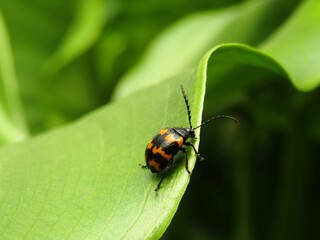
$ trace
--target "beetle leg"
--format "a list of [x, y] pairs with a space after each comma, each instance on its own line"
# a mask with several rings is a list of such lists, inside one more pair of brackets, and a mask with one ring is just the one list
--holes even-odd
[[180, 148], [179, 150], [184, 152], [186, 157], [185, 165], [186, 171], [189, 173], [187, 174], [191, 174], [190, 170], [189, 172], [188, 163], [188, 158], [187, 149], [183, 148]]
[[140, 167], [144, 169], [147, 169], [148, 167], [148, 165], [139, 164]]
[[155, 190], [156, 193], [161, 187], [161, 184], [164, 178], [166, 173], [172, 166], [173, 161], [170, 161], [166, 167], [165, 168], [162, 176]]
[[205, 159], [198, 153], [193, 144], [189, 142], [185, 142], [184, 145], [189, 146], [191, 146], [192, 147], [194, 151], [197, 156], [197, 159], [198, 157], [200, 161], [204, 161]]

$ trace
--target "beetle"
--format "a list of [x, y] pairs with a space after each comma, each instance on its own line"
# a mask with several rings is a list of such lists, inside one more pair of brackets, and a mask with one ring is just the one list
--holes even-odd
[[238, 124], [238, 121], [234, 118], [230, 116], [224, 115], [218, 115], [209, 119], [198, 126], [193, 128], [191, 121], [191, 112], [189, 103], [186, 94], [184, 90], [183, 85], [181, 85], [181, 91], [186, 105], [188, 117], [189, 124], [189, 128], [177, 127], [168, 127], [163, 129], [149, 141], [146, 147], [145, 152], [145, 159], [146, 165], [139, 165], [143, 168], [150, 169], [152, 173], [157, 173], [164, 172], [155, 190], [157, 192], [160, 188], [163, 180], [168, 170], [172, 167], [174, 158], [180, 150], [185, 153], [185, 168], [188, 174], [192, 174], [191, 173], [188, 167], [188, 156], [187, 147], [191, 147], [200, 161], [203, 161], [204, 159], [198, 152], [195, 147], [191, 142], [187, 141], [189, 139], [196, 139], [195, 130], [212, 121], [221, 118], [226, 118], [232, 120]]

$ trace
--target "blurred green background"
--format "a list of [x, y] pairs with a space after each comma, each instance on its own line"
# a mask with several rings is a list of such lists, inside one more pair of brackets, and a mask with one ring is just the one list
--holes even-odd
[[124, 1], [113, 0], [109, 1], [96, 0], [92, 1], [77, 0], [65, 1], [33, 0], [22, 1], [16, 0], [1, 0], [0, 5], [10, 38], [17, 72], [24, 109], [27, 115], [30, 131], [34, 133], [71, 121], [91, 110], [106, 103], [110, 98], [114, 87], [119, 79], [138, 62], [147, 45], [164, 29], [177, 20], [193, 12], [231, 5], [234, 1], [201, 1], [197, 3], [190, 1]]
[[[232, 71], [224, 77], [224, 81], [208, 85], [208, 95], [205, 102], [203, 119], [207, 119], [215, 112], [236, 116], [240, 122], [240, 126], [235, 129], [219, 121], [202, 131], [201, 136], [200, 152], [207, 160], [203, 163], [198, 163], [194, 171], [187, 191], [171, 224], [162, 238], [167, 239], [319, 239], [320, 192], [319, 187], [320, 134], [319, 89], [308, 92], [298, 91], [288, 80], [266, 71], [245, 66], [228, 66]], [[195, 1], [187, 0], [165, 1], [116, 1], [98, 1], [0, 0], [0, 7], [10, 40], [19, 88], [16, 93], [20, 95], [22, 106], [20, 114], [27, 135], [34, 135], [67, 123], [111, 101], [114, 90], [121, 78], [136, 65], [150, 43], [165, 29], [178, 20], [193, 13], [214, 9], [218, 11], [246, 1], [233, 0]], [[266, 13], [269, 17], [262, 27], [243, 43], [258, 46], [282, 25], [301, 2], [297, 0], [280, 2], [278, 7]], [[243, 86], [232, 89], [232, 82], [235, 77], [244, 81]], [[208, 72], [208, 82], [215, 77], [214, 73]], [[3, 102], [0, 106], [6, 108], [8, 103]], [[221, 36], [220, 43], [228, 42]], [[242, 28], [233, 31], [246, 31]], [[2, 84], [0, 94], [4, 92]]]

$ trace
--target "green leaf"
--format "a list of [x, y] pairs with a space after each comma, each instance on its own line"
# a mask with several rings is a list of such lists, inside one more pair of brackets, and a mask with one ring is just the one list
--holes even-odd
[[13, 58], [11, 50], [10, 42], [9, 38], [1, 11], [0, 12], [0, 145], [14, 142], [19, 141], [26, 138], [28, 134], [28, 131], [26, 126], [26, 122], [22, 108], [16, 74], [15, 72]]
[[109, 3], [102, 0], [86, 1], [79, 0], [63, 1], [31, 0], [21, 2], [17, 0], [5, 0], [0, 3], [3, 14], [9, 30], [16, 69], [16, 74], [19, 80], [20, 92], [29, 124], [29, 128], [32, 133], [40, 132], [52, 127], [72, 120], [97, 107], [101, 102], [101, 98], [95, 89], [99, 89], [96, 84], [92, 71], [91, 61], [86, 54], [92, 47], [104, 29], [105, 22], [112, 16], [115, 7], [110, 7]]
[[302, 1], [301, 5], [280, 29], [271, 36], [261, 48], [266, 51], [279, 61], [286, 69], [289, 74], [292, 81], [296, 88], [303, 91], [309, 91], [320, 85], [320, 69], [319, 65], [320, 61], [320, 47], [319, 43], [320, 35], [320, 2], [315, 0], [310, 0], [308, 1]]
[[[270, 36], [267, 30], [271, 26], [276, 29], [274, 20], [276, 16], [268, 13], [279, 7], [279, 1], [249, 1], [239, 5], [219, 11], [209, 11], [191, 15], [179, 21], [165, 31], [150, 45], [145, 54], [135, 68], [123, 77], [114, 94], [115, 99], [125, 96], [141, 88], [151, 85], [188, 69], [198, 62], [203, 54], [213, 46], [228, 42], [239, 42], [249, 44], [254, 44], [267, 53], [282, 65], [284, 69], [288, 72], [289, 78], [299, 90], [313, 90], [320, 82], [318, 47], [317, 42], [320, 34], [319, 19], [319, 2], [312, 0], [303, 2], [296, 12], [281, 26], [279, 30]], [[302, 30], [306, 34], [301, 34]]]
[[[185, 78], [178, 78], [167, 81], [156, 87], [137, 92], [128, 98], [105, 107], [83, 118], [71, 125], [39, 136], [16, 145], [12, 145], [2, 148], [0, 152], [0, 203], [0, 239], [29, 239], [67, 239], [83, 239], [87, 237], [91, 239], [145, 239], [151, 236], [160, 236], [168, 225], [177, 208], [190, 176], [185, 172], [183, 164], [179, 164], [173, 172], [164, 180], [163, 187], [157, 195], [154, 190], [160, 178], [139, 167], [144, 161], [144, 150], [148, 140], [162, 128], [166, 126], [187, 126], [186, 111], [179, 84], [184, 83], [191, 104], [194, 124], [199, 123], [202, 109], [204, 79], [186, 82]], [[195, 157], [191, 157], [190, 170], [193, 166]]]
[[[183, 99], [178, 85], [184, 84], [190, 102], [194, 126], [200, 124], [207, 67], [208, 57], [232, 58], [259, 65], [274, 71], [281, 70], [270, 58], [244, 45], [230, 44], [215, 48], [206, 54], [200, 64], [196, 74], [183, 74], [165, 81], [158, 85], [136, 92], [128, 97], [107, 106], [83, 118], [71, 125], [42, 135], [19, 144], [2, 148], [0, 152], [1, 173], [0, 177], [1, 201], [0, 215], [7, 216], [0, 221], [0, 237], [4, 239], [10, 237], [32, 239], [36, 238], [75, 239], [82, 239], [90, 236], [91, 239], [144, 239], [160, 237], [172, 219], [188, 183], [189, 176], [184, 169], [183, 161], [177, 162], [174, 170], [165, 179], [162, 187], [158, 193], [153, 192], [160, 178], [140, 168], [138, 164], [144, 162], [144, 149], [149, 139], [162, 128], [168, 126], [187, 126], [187, 115]], [[194, 167], [195, 159], [193, 154], [190, 163], [190, 170]], [[177, 159], [183, 160], [185, 156], [181, 155]], [[20, 226], [17, 232], [16, 225]]]
[[110, 8], [106, 8], [106, 2], [103, 0], [97, 0], [87, 1], [83, 0], [79, 2], [77, 8], [76, 15], [68, 33], [56, 52], [47, 60], [45, 67], [45, 74], [51, 75], [58, 72], [62, 68], [69, 64], [86, 51], [92, 46], [100, 35], [102, 31], [106, 21], [108, 14], [106, 14], [106, 10]]
[[[161, 33], [146, 50], [144, 55], [136, 66], [122, 78], [115, 91], [113, 97], [116, 99], [123, 97], [137, 90], [159, 82], [166, 78], [174, 76], [193, 68], [200, 60], [202, 56], [214, 46], [230, 42], [239, 42], [247, 44], [256, 45], [262, 41], [273, 29], [277, 27], [280, 20], [275, 15], [277, 12], [279, 17], [288, 13], [284, 11], [280, 11], [281, 8], [278, 1], [246, 1], [244, 3], [220, 10], [209, 11], [192, 14], [182, 19]], [[270, 15], [271, 10], [274, 14]]]

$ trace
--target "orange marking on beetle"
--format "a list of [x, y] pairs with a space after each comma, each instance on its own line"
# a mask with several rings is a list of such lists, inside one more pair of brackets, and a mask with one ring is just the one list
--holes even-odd
[[161, 135], [165, 135], [163, 134], [167, 133], [168, 130], [165, 128], [166, 129], [162, 129], [159, 133]]
[[177, 141], [179, 148], [183, 145], [184, 141], [183, 137], [179, 137], [179, 139]]
[[153, 159], [148, 162], [149, 167], [153, 167], [155, 170], [159, 172], [160, 171], [161, 171], [159, 163], [157, 162]]
[[183, 141], [184, 141], [183, 137], [179, 136], [175, 134], [168, 134], [165, 138], [165, 140], [169, 142], [169, 143], [176, 142], [178, 143], [179, 148], [183, 145]]
[[163, 151], [161, 147], [159, 148], [155, 147], [152, 149], [152, 153], [154, 154], [158, 154], [157, 153], [161, 155], [164, 159], [168, 160], [168, 161], [172, 159], [172, 154], [167, 154]]
[[153, 146], [153, 142], [152, 144], [153, 139], [152, 139], [148, 142], [147, 149], [151, 149]]

